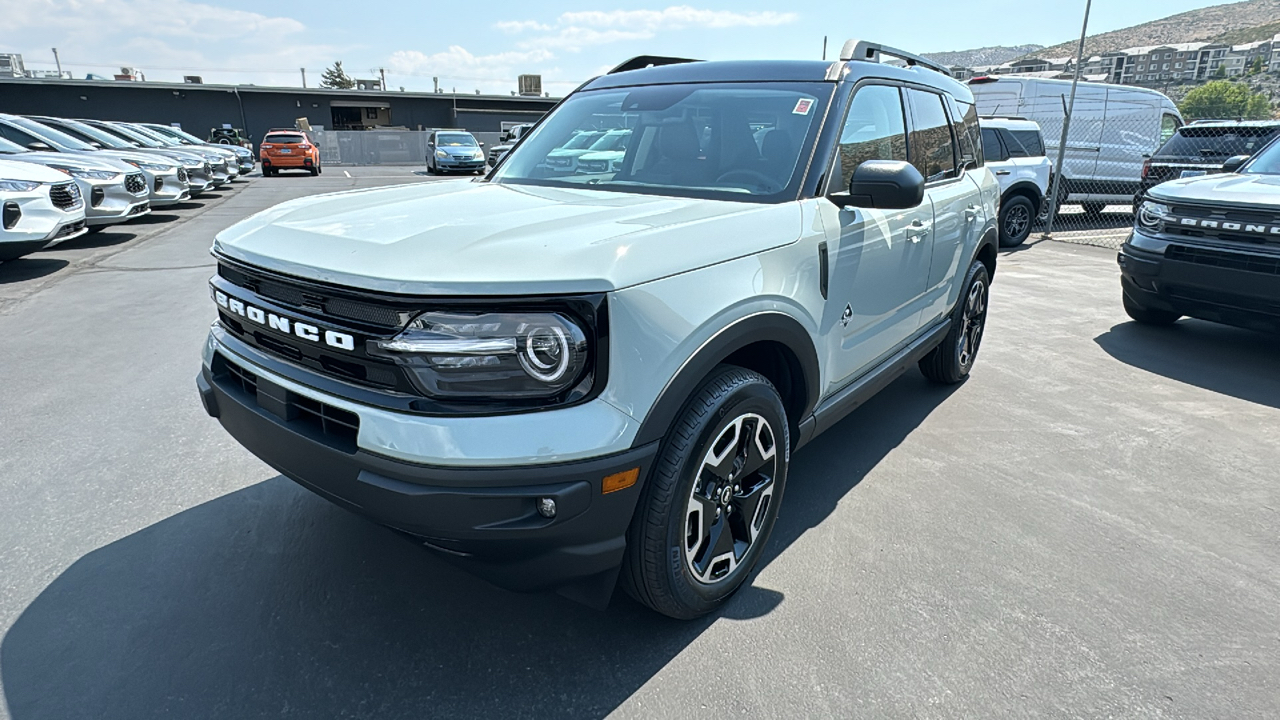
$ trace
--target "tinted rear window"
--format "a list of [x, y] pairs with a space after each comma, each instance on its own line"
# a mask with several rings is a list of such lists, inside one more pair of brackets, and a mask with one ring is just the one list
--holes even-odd
[[1026, 152], [1028, 156], [1043, 156], [1045, 153], [1042, 138], [1040, 133], [1034, 130], [1010, 130], [1009, 132], [1017, 143]]
[[281, 134], [279, 135], [268, 135], [263, 141], [267, 143], [284, 144], [299, 144], [305, 142], [304, 136], [293, 134]]
[[1251, 155], [1272, 139], [1280, 128], [1274, 127], [1237, 127], [1231, 128], [1215, 127], [1183, 127], [1169, 139], [1167, 143], [1156, 152], [1155, 157], [1206, 158], [1223, 159], [1238, 155]]

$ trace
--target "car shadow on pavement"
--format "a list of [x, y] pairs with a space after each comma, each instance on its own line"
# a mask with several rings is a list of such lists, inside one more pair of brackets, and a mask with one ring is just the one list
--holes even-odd
[[[651, 613], [619, 592], [607, 612], [594, 611], [553, 595], [518, 595], [493, 588], [399, 536], [333, 506], [279, 476], [184, 511], [86, 554], [63, 571], [25, 609], [0, 643], [0, 677], [11, 718], [288, 717], [604, 717], [625, 701], [717, 621], [760, 618], [784, 602], [780, 592], [747, 586], [715, 617], [683, 623]], [[820, 524], [849, 490], [936, 407], [949, 393], [910, 374], [796, 455], [781, 516], [764, 562], [773, 561], [810, 528]]]
[[94, 233], [88, 233], [45, 250], [86, 249], [93, 249], [113, 246], [125, 243], [137, 237], [137, 233], [128, 230], [124, 228], [110, 228]]
[[1121, 323], [1095, 338], [1095, 342], [1107, 353], [1121, 362], [1171, 379], [1258, 404], [1280, 408], [1280, 374], [1275, 370], [1280, 362], [1280, 345], [1276, 336], [1193, 319], [1184, 319], [1169, 327], [1152, 327], [1133, 322]]
[[15, 260], [0, 262], [0, 285], [26, 281], [50, 275], [69, 265], [69, 261], [61, 259], [26, 256]]

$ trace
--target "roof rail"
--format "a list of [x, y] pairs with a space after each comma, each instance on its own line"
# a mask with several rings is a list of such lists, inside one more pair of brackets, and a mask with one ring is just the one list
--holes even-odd
[[990, 115], [979, 115], [980, 119], [993, 119], [1006, 120], [1027, 121], [1030, 119], [1024, 116], [994, 114]]
[[951, 78], [949, 70], [943, 65], [918, 55], [892, 47], [859, 39], [848, 39], [840, 51], [840, 61], [860, 61], [879, 62], [882, 54], [905, 61], [908, 66], [920, 65], [940, 73]]
[[613, 74], [650, 67], [696, 62], [701, 60], [661, 56], [641, 55], [630, 59], [609, 70], [607, 74]]

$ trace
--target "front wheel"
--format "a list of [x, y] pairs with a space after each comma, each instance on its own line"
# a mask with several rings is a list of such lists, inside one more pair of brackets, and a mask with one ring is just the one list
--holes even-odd
[[628, 532], [627, 554], [622, 574], [624, 587], [635, 599], [658, 612], [679, 619], [694, 619], [717, 609], [742, 586], [760, 558], [775, 521], [786, 481], [790, 444], [786, 413], [776, 389], [762, 374], [735, 366], [721, 366], [709, 377], [668, 432]]
[[1023, 244], [1031, 232], [1032, 221], [1035, 214], [1032, 202], [1026, 196], [1014, 196], [1002, 205], [999, 220], [999, 245], [1006, 248], [1015, 247]]
[[974, 261], [967, 273], [963, 289], [951, 319], [951, 327], [944, 340], [919, 362], [920, 371], [931, 381], [946, 384], [959, 383], [967, 378], [973, 366], [985, 331], [990, 279], [985, 265], [979, 261]]

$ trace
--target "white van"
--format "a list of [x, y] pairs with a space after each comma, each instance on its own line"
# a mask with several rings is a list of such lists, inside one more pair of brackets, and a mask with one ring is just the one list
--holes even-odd
[[[1108, 204], [1130, 205], [1139, 187], [1144, 160], [1155, 152], [1183, 123], [1176, 105], [1162, 93], [1142, 87], [1079, 82], [1065, 152], [1060, 203], [1081, 203], [1086, 213], [1097, 214]], [[975, 78], [969, 81], [980, 116], [1016, 116], [1037, 122], [1042, 130], [1048, 159], [1055, 162], [1066, 108], [1070, 99], [1071, 81], [1001, 76]]]

